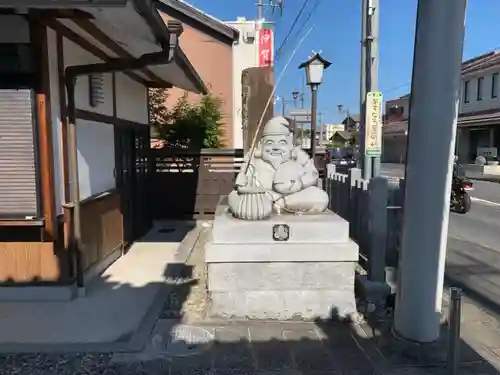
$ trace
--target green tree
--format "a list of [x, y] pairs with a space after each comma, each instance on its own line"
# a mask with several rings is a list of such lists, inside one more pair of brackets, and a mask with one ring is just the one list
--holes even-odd
[[185, 93], [177, 102], [166, 117], [166, 123], [160, 129], [160, 137], [166, 140], [168, 147], [177, 147], [194, 149], [209, 148], [219, 148], [223, 147], [222, 137], [223, 135], [222, 122], [223, 118], [222, 111], [222, 101], [218, 98], [210, 94], [202, 96], [200, 102], [196, 104], [189, 103], [187, 99], [187, 93]]
[[352, 137], [349, 143], [351, 146], [355, 146], [359, 145], [359, 138], [360, 136], [359, 131], [352, 131], [351, 133]]
[[297, 131], [297, 136], [295, 137], [299, 140], [304, 139], [309, 139], [311, 136], [311, 130], [309, 129], [298, 128], [296, 131]]
[[155, 136], [160, 130], [160, 129], [166, 125], [168, 121], [168, 117], [169, 113], [166, 104], [166, 100], [168, 96], [168, 90], [161, 88], [152, 88], [148, 90], [149, 102], [149, 113], [150, 123], [152, 127], [152, 133], [155, 133]]
[[334, 140], [332, 140], [327, 144], [327, 148], [341, 148], [345, 147], [345, 143], [340, 141]]

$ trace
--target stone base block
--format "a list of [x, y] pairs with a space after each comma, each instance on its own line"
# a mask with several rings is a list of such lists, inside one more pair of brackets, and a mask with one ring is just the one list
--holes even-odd
[[236, 263], [255, 262], [357, 262], [359, 255], [358, 245], [350, 239], [346, 243], [281, 243], [277, 242], [272, 244], [245, 244], [223, 243], [215, 243], [211, 242], [207, 243], [205, 250], [205, 261], [208, 263], [225, 263], [232, 262]]
[[356, 312], [354, 296], [353, 291], [327, 290], [299, 290], [277, 291], [268, 290], [252, 291], [239, 290], [241, 291], [211, 292], [211, 315], [227, 318], [258, 319], [290, 320], [297, 319], [304, 319], [308, 320], [317, 318], [324, 319], [346, 319]]
[[267, 262], [263, 263], [212, 263], [208, 265], [208, 290], [215, 292], [248, 291], [312, 291], [331, 290], [352, 292], [354, 287], [355, 264], [351, 262]]
[[224, 206], [219, 206], [215, 217], [211, 240], [206, 244], [205, 259], [208, 270], [208, 289], [211, 300], [211, 314], [215, 316], [239, 318], [287, 320], [291, 319], [338, 318], [347, 318], [356, 312], [354, 288], [355, 265], [358, 259], [358, 246], [348, 238], [348, 222], [331, 212], [315, 215], [288, 215], [274, 216], [268, 220], [256, 221], [246, 221], [234, 219]]
[[227, 212], [227, 208], [220, 206], [217, 211], [212, 233], [212, 239], [214, 243], [233, 243], [262, 244], [275, 243], [273, 236], [273, 228], [277, 225], [284, 224], [289, 227], [289, 235], [285, 242], [290, 244], [293, 243], [345, 243], [349, 241], [349, 223], [338, 215], [330, 211], [315, 215], [296, 215], [290, 214], [276, 215], [266, 220], [256, 221], [246, 221], [237, 219]]

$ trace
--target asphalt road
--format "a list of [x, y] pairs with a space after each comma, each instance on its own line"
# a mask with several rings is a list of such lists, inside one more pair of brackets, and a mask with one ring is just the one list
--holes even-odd
[[[474, 189], [471, 193], [472, 201], [472, 207], [470, 213], [463, 215], [454, 213], [450, 213], [446, 275], [452, 284], [457, 284], [464, 288], [465, 292], [480, 302], [495, 313], [500, 315], [500, 183], [481, 181], [474, 181]], [[382, 168], [382, 174], [390, 178], [401, 178], [404, 173], [404, 166], [395, 164], [384, 164]]]

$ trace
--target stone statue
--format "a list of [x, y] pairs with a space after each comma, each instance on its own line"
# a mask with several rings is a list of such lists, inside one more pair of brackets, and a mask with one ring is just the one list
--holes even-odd
[[317, 186], [319, 174], [312, 159], [299, 147], [293, 145], [293, 135], [290, 129], [288, 121], [283, 117], [275, 117], [266, 124], [263, 130], [261, 139], [257, 145], [252, 159], [250, 160], [250, 153], [245, 156], [245, 161], [236, 179], [235, 189], [229, 194], [228, 201], [230, 210], [235, 217], [248, 220], [260, 220], [269, 217], [273, 210], [279, 214], [281, 210], [291, 213], [320, 213], [326, 210], [329, 200], [328, 194]]

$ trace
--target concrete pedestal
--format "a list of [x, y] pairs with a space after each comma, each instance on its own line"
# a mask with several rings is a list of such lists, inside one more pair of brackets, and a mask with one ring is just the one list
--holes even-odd
[[216, 215], [211, 239], [207, 245], [205, 258], [208, 269], [208, 288], [211, 301], [211, 315], [238, 318], [287, 320], [291, 319], [344, 318], [356, 312], [354, 288], [355, 265], [358, 260], [358, 247], [348, 236], [348, 222], [331, 212], [318, 215], [308, 215], [298, 216], [286, 214], [262, 221], [242, 221], [232, 217], [225, 206], [219, 206]]

